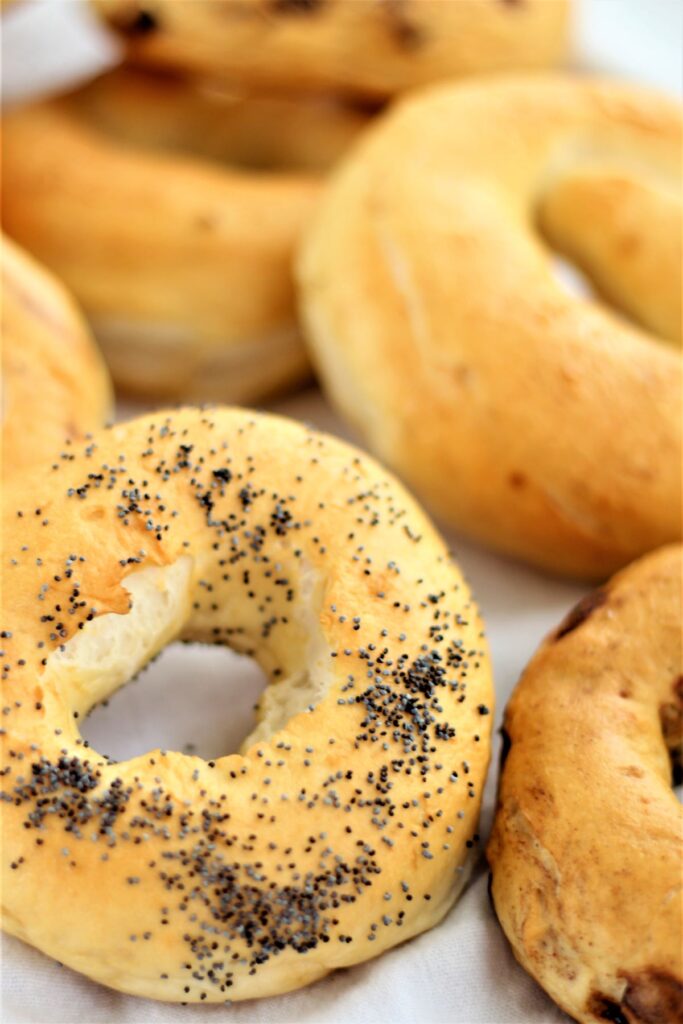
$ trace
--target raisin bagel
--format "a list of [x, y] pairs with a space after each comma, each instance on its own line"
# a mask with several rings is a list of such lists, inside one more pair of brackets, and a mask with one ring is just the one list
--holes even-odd
[[494, 906], [517, 958], [565, 1011], [583, 1024], [679, 1024], [683, 1019], [682, 875], [683, 847], [683, 813], [672, 786], [672, 759], [679, 779], [683, 720], [683, 668], [681, 650], [683, 559], [681, 546], [671, 546], [642, 558], [581, 602], [544, 644], [527, 668], [507, 708], [504, 729], [504, 758], [496, 819], [488, 849]]
[[175, 68], [202, 76], [218, 77], [260, 88], [315, 90], [330, 89], [383, 98], [438, 79], [515, 68], [541, 68], [553, 65], [565, 54], [568, 32], [569, 0], [373, 0], [138, 0], [94, 0], [94, 6], [125, 43], [129, 59], [148, 65]]

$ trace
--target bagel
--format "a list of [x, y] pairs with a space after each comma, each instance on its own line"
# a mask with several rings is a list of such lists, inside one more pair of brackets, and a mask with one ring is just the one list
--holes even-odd
[[[680, 318], [680, 192], [681, 106], [638, 87], [558, 76], [520, 77], [431, 89], [398, 105], [361, 140], [334, 176], [304, 238], [299, 259], [301, 307], [314, 359], [330, 398], [371, 446], [444, 520], [481, 541], [547, 569], [583, 578], [603, 578], [641, 553], [681, 537], [681, 356], [672, 327]], [[546, 221], [556, 247], [571, 252], [640, 326], [595, 301], [570, 295], [554, 276], [551, 255], [539, 228]], [[651, 332], [671, 326], [670, 345]]]
[[170, 73], [154, 73], [122, 65], [99, 76], [71, 94], [70, 103], [84, 118], [125, 143], [152, 149], [164, 149], [205, 158], [255, 171], [275, 171], [282, 169], [320, 174], [329, 171], [359, 133], [370, 121], [373, 111], [369, 105], [352, 104], [328, 95], [303, 97], [281, 94], [250, 93], [215, 82], [199, 82], [191, 84]]
[[584, 1024], [676, 1024], [683, 1019], [682, 877], [683, 813], [671, 786], [670, 753], [680, 764], [683, 685], [681, 642], [683, 561], [681, 546], [671, 546], [644, 557], [580, 603], [534, 656], [505, 712], [503, 765], [497, 812], [488, 851], [492, 874], [491, 891], [495, 909], [517, 959], [567, 1013]]
[[2, 358], [2, 478], [4, 483], [56, 455], [65, 442], [83, 438], [89, 431], [103, 424], [111, 407], [111, 395], [108, 377], [100, 355], [90, 334], [71, 298], [57, 280], [6, 238], [0, 239], [0, 262]]
[[[464, 581], [428, 520], [403, 488], [374, 463], [344, 443], [283, 419], [236, 410], [187, 410], [149, 416], [99, 432], [84, 450], [66, 455], [52, 475], [17, 494], [5, 510], [3, 592], [12, 594], [3, 611], [4, 707], [2, 742], [3, 925], [7, 930], [91, 978], [126, 992], [169, 1001], [207, 1002], [277, 994], [308, 983], [336, 968], [361, 962], [437, 923], [452, 905], [466, 878], [489, 755], [492, 691], [483, 627]], [[80, 739], [77, 720], [120, 686], [173, 638], [226, 644], [258, 660], [270, 680], [242, 753], [211, 760], [158, 750], [115, 764]]]
[[175, 68], [200, 75], [219, 76], [256, 87], [312, 89], [332, 89], [385, 98], [412, 87], [455, 76], [517, 68], [542, 68], [559, 62], [566, 49], [569, 6], [567, 0], [526, 0], [522, 3], [485, 0], [365, 0], [191, 0], [94, 0], [95, 8], [124, 41], [129, 59], [149, 65]]
[[[256, 400], [303, 380], [310, 373], [296, 318], [291, 266], [294, 244], [319, 192], [318, 176], [306, 171], [238, 171], [218, 162], [250, 157], [263, 161], [296, 155], [303, 168], [329, 161], [365, 120], [365, 115], [321, 102], [298, 106], [284, 100], [232, 101], [176, 83], [118, 70], [67, 96], [14, 111], [5, 117], [2, 191], [5, 229], [61, 277], [79, 300], [102, 346], [116, 384], [127, 392], [154, 399], [222, 399], [240, 402]], [[251, 113], [257, 123], [248, 128]]]

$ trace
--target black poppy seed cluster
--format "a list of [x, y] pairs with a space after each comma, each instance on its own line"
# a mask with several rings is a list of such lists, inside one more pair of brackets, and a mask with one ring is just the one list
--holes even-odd
[[[330, 942], [348, 945], [361, 935], [342, 911], [380, 886], [398, 836], [407, 836], [424, 862], [478, 841], [466, 812], [450, 813], [449, 791], [456, 786], [473, 801], [480, 795], [468, 761], [458, 756], [458, 726], [452, 714], [468, 701], [468, 675], [479, 669], [484, 652], [465, 643], [470, 607], [468, 595], [430, 587], [428, 578], [405, 579], [399, 561], [378, 562], [371, 533], [394, 531], [412, 549], [423, 542], [390, 479], [366, 472], [362, 460], [346, 450], [326, 487], [320, 469], [334, 443], [311, 431], [297, 434], [290, 488], [269, 488], [267, 460], [230, 443], [259, 425], [245, 416], [231, 421], [228, 437], [218, 432], [213, 415], [197, 412], [187, 425], [187, 413], [148, 422], [141, 448], [101, 462], [94, 441], [78, 456], [68, 449], [52, 469], [56, 477], [67, 471], [69, 482], [47, 509], [18, 510], [18, 518], [37, 517], [58, 532], [58, 503], [117, 525], [105, 571], [124, 581], [127, 572], [197, 552], [198, 536], [213, 568], [195, 586], [192, 618], [202, 624], [203, 638], [253, 655], [288, 628], [300, 597], [296, 563], [313, 563], [324, 572], [329, 559], [343, 560], [375, 604], [387, 607], [386, 622], [405, 621], [404, 631], [365, 623], [362, 610], [335, 601], [322, 611], [349, 642], [328, 652], [340, 684], [334, 690], [339, 726], [302, 749], [284, 731], [255, 749], [260, 778], [254, 792], [249, 791], [250, 758], [234, 761], [217, 782], [216, 763], [193, 760], [191, 800], [164, 779], [165, 751], [147, 758], [148, 775], [132, 774], [99, 755], [89, 756], [82, 738], [61, 746], [62, 728], [54, 728], [54, 744], [13, 745], [13, 714], [26, 721], [26, 695], [50, 656], [105, 609], [89, 596], [98, 579], [90, 579], [91, 549], [46, 557], [25, 546], [5, 562], [6, 575], [30, 562], [40, 578], [32, 623], [33, 657], [13, 658], [13, 630], [3, 630], [5, 745], [2, 800], [20, 809], [22, 830], [39, 848], [57, 830], [65, 870], [78, 870], [81, 843], [95, 842], [104, 863], [130, 844], [140, 846], [140, 868], [126, 877], [127, 886], [156, 886], [159, 907], [157, 927], [129, 935], [131, 941], [150, 942], [182, 914], [187, 998], [206, 999], [212, 988], [229, 995], [237, 971], [251, 973], [285, 949], [301, 954]], [[370, 942], [394, 928], [398, 942], [412, 903], [433, 898], [407, 877], [384, 886], [384, 911], [362, 928]], [[470, 706], [465, 733], [474, 744], [488, 740], [487, 704]], [[243, 622], [223, 623], [223, 586], [238, 591], [245, 610]], [[332, 537], [320, 528], [332, 510], [344, 509], [345, 535]], [[307, 466], [322, 479], [317, 501], [300, 499]], [[188, 498], [203, 527], [182, 536]], [[230, 791], [237, 784], [251, 810], [250, 825]], [[358, 754], [340, 768], [334, 745], [348, 746]], [[281, 822], [296, 821], [289, 843], [282, 842]], [[419, 645], [413, 639], [417, 613], [426, 626]], [[10, 866], [25, 869], [30, 844]], [[286, 668], [276, 665], [269, 671], [276, 687]], [[318, 822], [332, 823], [333, 839]], [[330, 772], [318, 770], [332, 756]], [[39, 700], [32, 713], [45, 715]]]

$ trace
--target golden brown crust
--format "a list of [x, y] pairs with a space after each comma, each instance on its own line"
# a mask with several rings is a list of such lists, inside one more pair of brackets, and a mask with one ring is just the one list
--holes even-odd
[[682, 295], [680, 269], [683, 265], [683, 237], [680, 214], [680, 194], [629, 170], [587, 167], [567, 176], [554, 186], [539, 208], [539, 223], [549, 242], [583, 268], [609, 301], [657, 336], [680, 345], [683, 326], [681, 306]]
[[[257, 124], [250, 135], [245, 105], [194, 91], [168, 78], [162, 83], [128, 71], [115, 71], [69, 96], [14, 111], [3, 119], [3, 217], [6, 230], [65, 280], [84, 309], [103, 348], [117, 385], [140, 396], [166, 399], [254, 401], [304, 380], [310, 371], [297, 324], [291, 266], [294, 245], [319, 193], [318, 175], [306, 170], [241, 171], [221, 161], [248, 157], [274, 160], [298, 153], [300, 167], [324, 164], [356, 132], [364, 117], [345, 110], [313, 105], [293, 119], [287, 101], [255, 101], [255, 115], [264, 127], [285, 115], [292, 128], [280, 148], [259, 146]], [[298, 143], [309, 137], [308, 151]]]
[[[571, 296], [553, 275], [550, 251], [536, 227], [540, 210], [552, 220], [556, 243], [591, 265], [603, 289], [646, 325], [673, 321], [682, 285], [670, 217], [680, 218], [681, 106], [637, 87], [557, 76], [518, 77], [434, 88], [401, 103], [369, 131], [332, 179], [306, 235], [299, 260], [301, 307], [314, 358], [330, 397], [370, 443], [445, 520], [490, 545], [559, 572], [601, 579], [639, 554], [681, 536], [681, 469], [683, 462], [680, 411], [683, 381], [681, 353], [595, 302]], [[574, 244], [580, 224], [563, 236], [560, 224], [573, 224], [564, 203], [562, 219], [552, 203], [556, 192], [589, 170], [594, 184], [613, 179], [615, 166], [624, 167], [630, 183], [627, 208], [632, 238], [638, 225], [642, 262], [607, 244], [619, 231], [610, 207], [586, 229], [585, 253]], [[662, 233], [653, 210], [665, 215], [668, 230]]]
[[102, 425], [111, 409], [111, 391], [106, 370], [94, 342], [73, 301], [58, 281], [6, 238], [2, 236], [0, 243], [2, 366], [2, 480], [6, 483], [33, 467], [54, 458], [65, 441], [79, 440], [91, 430]]
[[383, 97], [440, 79], [490, 71], [548, 67], [560, 61], [567, 46], [569, 3], [564, 0], [471, 0], [464, 3], [435, 0], [279, 0], [93, 0], [96, 9], [125, 41], [129, 59], [228, 79], [262, 87], [342, 90]]
[[[518, 960], [572, 1017], [587, 1024], [611, 1021], [627, 1024], [673, 1024], [683, 1019], [682, 896], [683, 815], [671, 785], [670, 754], [680, 753], [681, 647], [683, 548], [671, 545], [634, 563], [579, 605], [542, 646], [526, 670], [505, 712], [507, 744], [496, 817], [488, 849], [494, 906]], [[669, 729], [660, 722], [663, 709], [678, 708], [678, 730], [668, 710]]]
[[253, 171], [322, 174], [333, 166], [372, 117], [372, 110], [329, 95], [299, 96], [283, 93], [253, 93], [224, 83], [209, 81], [191, 83], [171, 73], [154, 73], [122, 64], [89, 82], [69, 96], [69, 103], [81, 116], [121, 142], [151, 150], [160, 149], [213, 160], [222, 164]]
[[[493, 694], [481, 621], [461, 575], [430, 523], [402, 487], [376, 464], [341, 442], [278, 418], [220, 409], [157, 414], [100, 432], [86, 448], [65, 455], [41, 488], [28, 488], [6, 503], [3, 539], [3, 621], [2, 815], [3, 927], [92, 978], [125, 991], [171, 1001], [218, 1001], [276, 994], [307, 983], [334, 969], [367, 959], [435, 924], [455, 901], [465, 878], [487, 766]], [[229, 645], [256, 658], [269, 677], [256, 728], [239, 753], [212, 762], [161, 750], [115, 764], [82, 743], [76, 719], [113, 691], [174, 636]]]

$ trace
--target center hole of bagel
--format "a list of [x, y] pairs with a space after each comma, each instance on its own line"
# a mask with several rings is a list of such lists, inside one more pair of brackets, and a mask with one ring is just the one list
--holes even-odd
[[81, 734], [96, 750], [118, 761], [126, 760], [156, 748], [200, 756], [209, 760], [236, 752], [256, 724], [255, 707], [267, 683], [267, 678], [255, 661], [228, 648], [201, 644], [172, 643], [131, 682], [93, 710], [81, 724]]
[[569, 295], [580, 298], [592, 298], [596, 296], [595, 290], [588, 276], [572, 262], [566, 258], [555, 253], [552, 258], [552, 268], [554, 277]]

